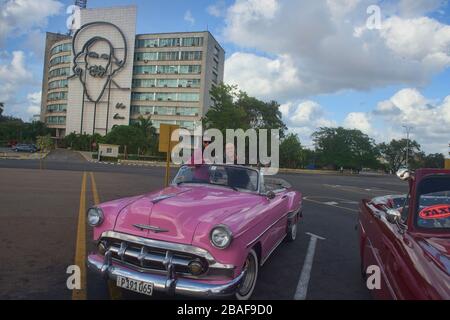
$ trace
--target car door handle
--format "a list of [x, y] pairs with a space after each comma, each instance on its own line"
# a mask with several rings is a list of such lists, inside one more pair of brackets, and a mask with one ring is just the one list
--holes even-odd
[[282, 199], [286, 199], [287, 197], [287, 195], [283, 195], [282, 198]]

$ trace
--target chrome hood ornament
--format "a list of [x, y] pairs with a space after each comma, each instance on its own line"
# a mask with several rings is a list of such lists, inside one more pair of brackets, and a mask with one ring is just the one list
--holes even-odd
[[156, 226], [147, 225], [139, 224], [133, 224], [133, 226], [141, 230], [148, 230], [153, 232], [156, 233], [168, 232], [170, 230], [160, 228]]

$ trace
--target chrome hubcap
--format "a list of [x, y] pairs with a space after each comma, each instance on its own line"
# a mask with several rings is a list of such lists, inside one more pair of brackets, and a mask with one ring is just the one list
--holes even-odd
[[292, 226], [291, 233], [293, 239], [297, 238], [296, 237], [297, 229], [297, 225], [296, 223]]
[[246, 273], [245, 277], [239, 290], [239, 295], [244, 296], [248, 294], [252, 288], [255, 280], [256, 273], [256, 269], [257, 267], [254, 259], [253, 256], [249, 256], [246, 261], [245, 267]]

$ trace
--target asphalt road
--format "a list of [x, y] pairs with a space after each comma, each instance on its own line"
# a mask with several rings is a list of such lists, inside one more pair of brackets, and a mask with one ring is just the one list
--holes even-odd
[[[41, 170], [39, 161], [29, 160], [0, 160], [0, 248], [2, 255], [0, 266], [0, 299], [72, 299], [72, 292], [66, 288], [67, 267], [74, 264], [78, 244], [77, 236], [82, 180], [86, 171], [86, 209], [97, 199], [102, 202], [127, 196], [145, 193], [160, 188], [163, 183], [164, 172], [162, 168], [125, 166], [91, 163], [63, 151], [59, 154], [53, 154], [45, 162], [45, 170]], [[253, 299], [294, 299], [311, 238], [308, 232], [324, 238], [317, 243], [305, 299], [370, 299], [370, 294], [360, 277], [357, 235], [356, 230], [358, 201], [363, 198], [369, 198], [379, 195], [402, 193], [406, 192], [406, 184], [393, 177], [348, 176], [309, 174], [280, 174], [305, 196], [304, 217], [299, 227], [299, 235], [295, 243], [282, 243], [261, 269]], [[110, 299], [110, 292], [104, 282], [88, 271], [86, 299]], [[92, 248], [91, 233], [87, 227], [87, 252]], [[118, 298], [144, 298], [130, 293]], [[167, 298], [157, 294], [156, 298]]]

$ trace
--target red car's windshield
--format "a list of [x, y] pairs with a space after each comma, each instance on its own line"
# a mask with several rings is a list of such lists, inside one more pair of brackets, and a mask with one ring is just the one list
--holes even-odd
[[258, 191], [258, 171], [241, 167], [232, 166], [210, 165], [196, 165], [194, 166], [182, 166], [174, 179], [174, 184], [189, 183], [200, 183], [224, 186], [245, 191], [245, 190], [254, 192]]
[[426, 179], [420, 183], [418, 191], [419, 191], [418, 198], [419, 205], [417, 209], [417, 225], [422, 228], [435, 229], [448, 229], [450, 232], [450, 178], [446, 177], [432, 177]]

